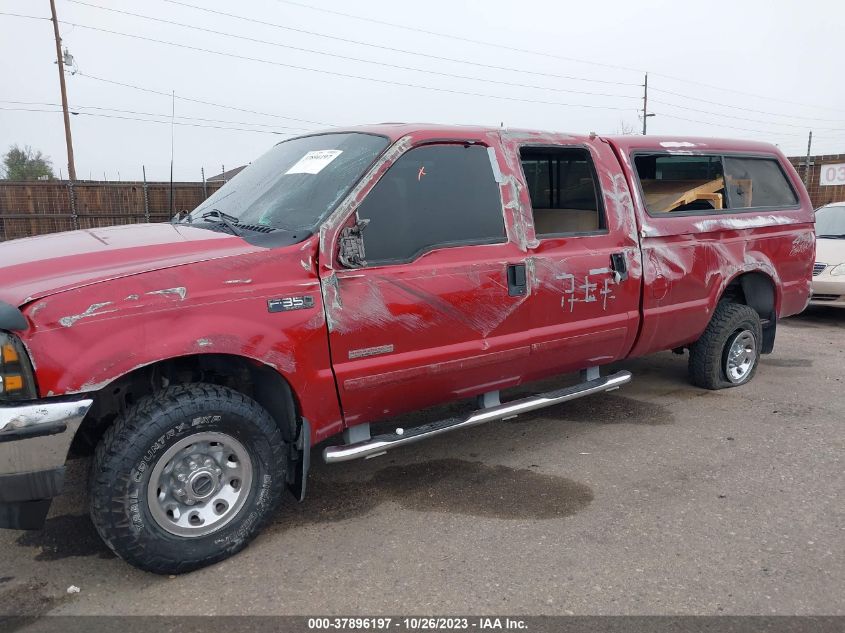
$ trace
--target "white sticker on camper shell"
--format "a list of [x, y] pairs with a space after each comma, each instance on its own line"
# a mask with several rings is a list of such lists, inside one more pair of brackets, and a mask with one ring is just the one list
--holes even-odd
[[285, 172], [285, 174], [317, 174], [342, 153], [342, 150], [317, 150], [307, 152], [304, 156]]
[[694, 143], [685, 141], [680, 142], [676, 141], [665, 141], [660, 143], [661, 147], [668, 148], [688, 148], [697, 147], [698, 145]]

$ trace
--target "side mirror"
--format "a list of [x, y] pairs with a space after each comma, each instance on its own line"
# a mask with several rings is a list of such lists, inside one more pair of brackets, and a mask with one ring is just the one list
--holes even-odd
[[345, 268], [358, 268], [366, 265], [365, 250], [362, 233], [363, 229], [369, 224], [370, 220], [366, 219], [359, 219], [353, 226], [347, 227], [342, 230], [340, 235], [338, 260]]

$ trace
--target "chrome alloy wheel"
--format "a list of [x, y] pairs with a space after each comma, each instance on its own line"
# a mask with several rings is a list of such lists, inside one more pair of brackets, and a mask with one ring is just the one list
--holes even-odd
[[253, 471], [251, 460], [245, 448], [238, 440], [224, 433], [206, 432], [185, 437], [167, 450], [158, 460], [152, 472], [147, 491], [148, 505], [154, 519], [159, 526], [172, 534], [189, 538], [203, 536], [221, 528], [234, 518], [245, 503], [252, 485]]
[[755, 338], [752, 332], [748, 330], [741, 330], [735, 334], [728, 344], [728, 350], [725, 360], [725, 374], [731, 383], [738, 384], [747, 379], [757, 360], [757, 347]]

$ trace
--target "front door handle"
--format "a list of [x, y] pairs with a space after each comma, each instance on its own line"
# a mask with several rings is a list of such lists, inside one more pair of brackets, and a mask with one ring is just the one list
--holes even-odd
[[618, 283], [627, 279], [628, 278], [627, 261], [624, 251], [619, 253], [614, 253], [610, 255], [611, 263], [611, 270], [613, 271], [615, 280]]
[[524, 263], [508, 264], [507, 273], [509, 296], [520, 296], [526, 294], [527, 288], [526, 267]]

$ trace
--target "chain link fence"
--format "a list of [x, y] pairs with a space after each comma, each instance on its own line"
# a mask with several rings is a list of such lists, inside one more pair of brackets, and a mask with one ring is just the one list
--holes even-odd
[[221, 186], [222, 182], [135, 182], [46, 181], [42, 182], [0, 182], [0, 241], [56, 232], [138, 223], [168, 221], [176, 212], [192, 210]]

